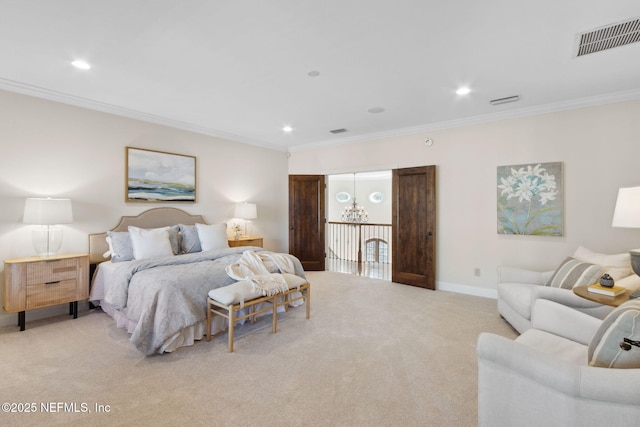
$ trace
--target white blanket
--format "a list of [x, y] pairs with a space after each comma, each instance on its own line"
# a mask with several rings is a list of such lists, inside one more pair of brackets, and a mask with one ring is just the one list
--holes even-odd
[[[226, 271], [229, 276], [236, 280], [249, 280], [252, 285], [252, 292], [258, 294], [265, 296], [270, 296], [288, 290], [288, 284], [280, 273], [295, 273], [295, 268], [290, 258], [282, 254], [264, 251], [257, 252], [253, 251], [245, 251], [237, 263], [231, 264], [226, 267]], [[270, 273], [264, 262], [270, 262], [274, 263], [278, 267], [279, 273]]]

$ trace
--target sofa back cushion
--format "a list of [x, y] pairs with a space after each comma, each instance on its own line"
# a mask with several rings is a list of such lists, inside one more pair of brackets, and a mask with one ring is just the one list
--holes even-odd
[[555, 287], [567, 289], [571, 289], [576, 286], [584, 286], [596, 283], [600, 277], [603, 270], [603, 266], [577, 260], [572, 257], [567, 257], [551, 276], [545, 285]]
[[599, 265], [604, 267], [602, 274], [608, 273], [615, 281], [627, 277], [633, 273], [631, 266], [630, 257], [630, 253], [610, 254], [603, 254], [594, 252], [585, 247], [579, 246], [576, 250], [572, 257], [578, 260]]
[[606, 317], [590, 342], [588, 349], [589, 366], [612, 368], [640, 368], [640, 347], [633, 345], [621, 346], [625, 339], [640, 342], [640, 300], [631, 300], [619, 306]]

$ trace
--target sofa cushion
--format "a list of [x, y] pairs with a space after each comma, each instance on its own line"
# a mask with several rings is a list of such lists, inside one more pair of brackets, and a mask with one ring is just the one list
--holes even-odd
[[600, 277], [603, 270], [602, 266], [577, 260], [572, 257], [567, 257], [555, 271], [545, 285], [555, 287], [566, 289], [571, 289], [576, 286], [581, 286], [590, 285], [597, 282]]
[[609, 274], [615, 281], [626, 277], [632, 274], [632, 270], [630, 260], [630, 253], [610, 254], [612, 255], [593, 252], [585, 247], [579, 246], [576, 250], [573, 256], [577, 260], [599, 265], [605, 267], [601, 274]]
[[626, 350], [620, 345], [626, 338], [633, 341], [640, 341], [640, 300], [631, 300], [619, 306], [606, 317], [590, 342], [588, 351], [589, 365], [598, 367], [617, 368], [640, 368], [640, 347], [632, 346]]
[[564, 361], [583, 366], [587, 365], [587, 346], [548, 332], [536, 329], [529, 329], [514, 340], [538, 351], [547, 354]]

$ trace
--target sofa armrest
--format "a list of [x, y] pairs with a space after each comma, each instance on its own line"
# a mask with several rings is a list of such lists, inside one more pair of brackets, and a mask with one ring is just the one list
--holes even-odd
[[553, 334], [582, 344], [588, 346], [592, 338], [602, 323], [602, 320], [555, 302], [545, 299], [537, 299], [532, 309], [532, 328], [548, 332]]
[[498, 283], [523, 283], [539, 285], [544, 285], [553, 273], [553, 271], [541, 272], [516, 267], [506, 266], [498, 266], [497, 271]]
[[[567, 395], [598, 401], [627, 405], [640, 405], [640, 369], [623, 369], [599, 368], [577, 365], [561, 360], [517, 342], [495, 334], [483, 333], [478, 337], [477, 350], [479, 369], [479, 393], [498, 389], [491, 386], [491, 382], [504, 380], [503, 376], [486, 375], [483, 367], [490, 363], [491, 369], [501, 371], [515, 381], [532, 381], [544, 388], [552, 389]], [[517, 384], [496, 384], [504, 390], [515, 390], [519, 388]], [[545, 393], [543, 388], [540, 393]]]
[[545, 299], [576, 309], [585, 309], [601, 307], [603, 304], [583, 298], [573, 293], [572, 289], [566, 289], [547, 286], [542, 286], [533, 288], [531, 294], [531, 307], [534, 307], [536, 300], [541, 299]]

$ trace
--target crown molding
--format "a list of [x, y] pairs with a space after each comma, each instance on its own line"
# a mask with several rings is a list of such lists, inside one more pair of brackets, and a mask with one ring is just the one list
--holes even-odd
[[631, 90], [555, 103], [487, 114], [411, 127], [328, 140], [323, 140], [306, 144], [288, 147], [272, 144], [217, 130], [189, 123], [118, 106], [7, 79], [0, 77], [0, 89], [75, 106], [160, 125], [226, 140], [260, 147], [283, 152], [297, 152], [325, 147], [342, 145], [365, 141], [397, 137], [498, 121], [595, 106], [640, 99], [640, 89]]
[[609, 94], [582, 98], [572, 100], [493, 113], [411, 127], [356, 136], [322, 141], [290, 147], [289, 152], [296, 152], [319, 148], [349, 144], [359, 142], [416, 134], [479, 124], [556, 112], [590, 107], [627, 101], [640, 99], [640, 89], [618, 92]]
[[287, 151], [283, 147], [265, 143], [237, 135], [220, 131], [186, 122], [175, 120], [114, 105], [36, 86], [14, 81], [8, 79], [0, 78], [0, 89], [57, 102], [137, 120], [161, 125], [177, 129], [227, 140], [270, 149], [278, 151]]

